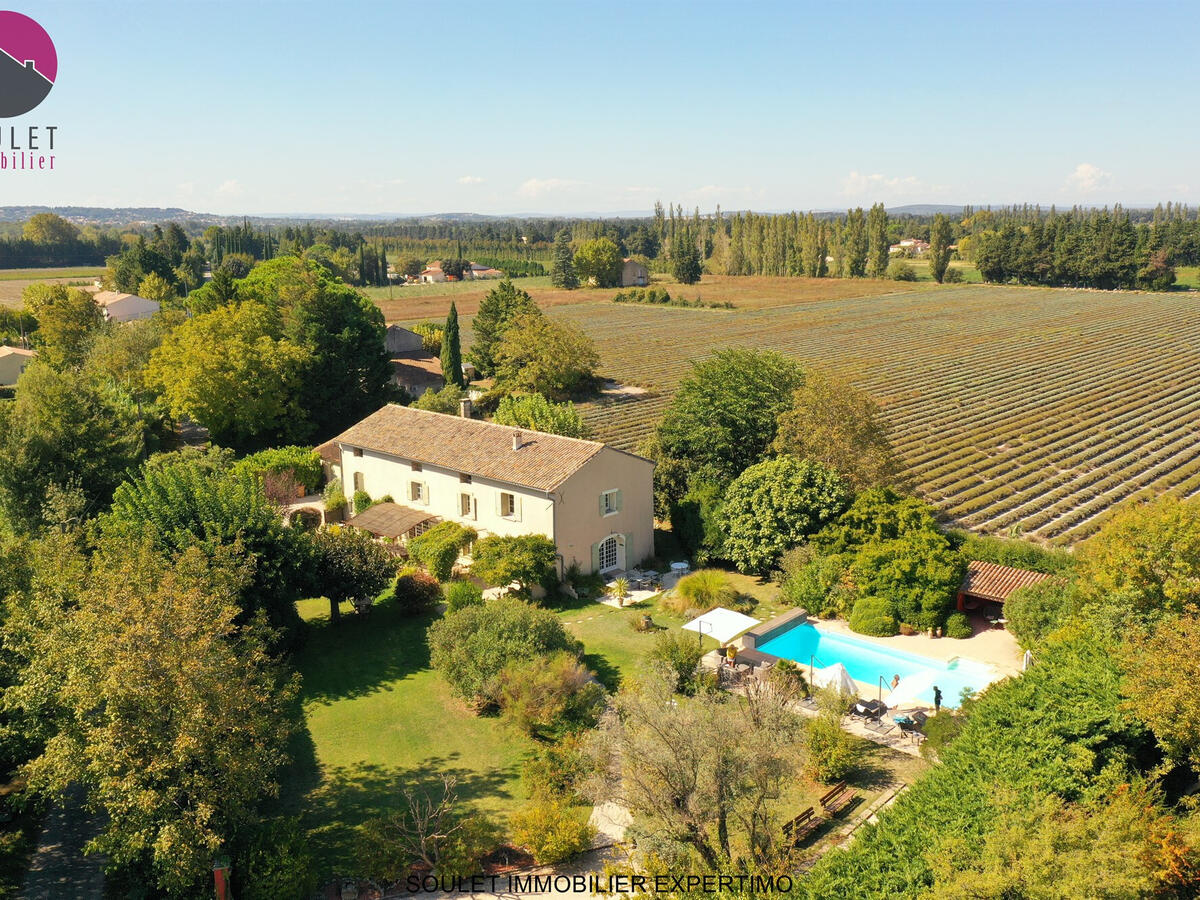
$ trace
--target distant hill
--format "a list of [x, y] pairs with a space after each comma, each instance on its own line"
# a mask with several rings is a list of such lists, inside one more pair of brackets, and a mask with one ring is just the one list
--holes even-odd
[[241, 217], [224, 217], [193, 212], [179, 208], [115, 208], [72, 206], [51, 207], [47, 206], [0, 206], [0, 222], [22, 222], [39, 213], [54, 213], [75, 223], [110, 226], [119, 226], [143, 223], [150, 224], [172, 221], [207, 222], [215, 225], [228, 220], [240, 221]]
[[940, 213], [956, 216], [961, 215], [965, 207], [961, 205], [915, 204], [894, 207], [888, 207], [887, 211], [889, 215], [931, 216]]

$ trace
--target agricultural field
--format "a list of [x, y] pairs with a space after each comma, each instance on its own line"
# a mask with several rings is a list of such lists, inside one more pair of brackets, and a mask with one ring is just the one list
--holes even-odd
[[90, 284], [104, 273], [104, 267], [69, 267], [65, 268], [19, 269], [8, 269], [0, 270], [0, 306], [20, 307], [22, 303], [22, 293], [27, 286], [36, 283], [63, 283]]
[[744, 279], [778, 285], [746, 285], [747, 297], [737, 310], [704, 310], [593, 303], [553, 307], [549, 314], [583, 328], [598, 342], [603, 376], [644, 391], [614, 391], [582, 407], [599, 438], [632, 450], [650, 433], [691, 362], [725, 346], [774, 348], [809, 365], [826, 367], [853, 380], [881, 402], [909, 483], [954, 520], [977, 531], [1024, 534], [1055, 545], [1070, 545], [1095, 531], [1119, 502], [1167, 491], [1185, 497], [1200, 491], [1200, 298], [1189, 292], [1161, 294], [986, 286], [905, 285], [910, 289], [844, 299], [800, 295], [791, 306], [775, 302], [787, 291], [790, 279]]

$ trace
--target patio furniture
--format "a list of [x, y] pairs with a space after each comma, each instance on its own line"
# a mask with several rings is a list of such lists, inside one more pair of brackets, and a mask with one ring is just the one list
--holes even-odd
[[837, 784], [821, 797], [819, 802], [826, 813], [831, 816], [835, 816], [848, 809], [857, 799], [857, 792], [853, 789], [848, 787], [843, 780]]
[[793, 819], [785, 823], [782, 827], [784, 838], [793, 846], [797, 846], [824, 822], [823, 818], [816, 815], [813, 808], [809, 807]]
[[880, 719], [869, 719], [864, 723], [864, 727], [869, 731], [881, 736], [886, 735], [896, 727], [894, 724], [885, 722]]
[[686, 561], [679, 562], [672, 562], [670, 566], [673, 575], [682, 575], [687, 573], [690, 568], [690, 564]]

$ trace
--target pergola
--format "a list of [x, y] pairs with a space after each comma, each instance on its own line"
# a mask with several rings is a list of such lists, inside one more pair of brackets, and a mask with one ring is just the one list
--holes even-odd
[[961, 611], [977, 607], [979, 603], [967, 604], [968, 598], [999, 603], [1003, 603], [1015, 590], [1038, 583], [1050, 577], [1046, 574], [982, 561], [970, 561], [967, 566], [966, 574], [957, 596], [957, 608]]

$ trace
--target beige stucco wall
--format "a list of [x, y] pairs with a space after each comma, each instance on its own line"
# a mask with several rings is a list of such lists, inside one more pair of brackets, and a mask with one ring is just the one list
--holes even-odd
[[[577, 561], [583, 572], [593, 571], [593, 546], [613, 534], [625, 535], [625, 568], [633, 567], [653, 554], [653, 465], [650, 461], [606, 447], [559, 488], [556, 506], [556, 542], [566, 567]], [[613, 514], [601, 515], [601, 494], [612, 489], [621, 490], [621, 509]]]
[[[612, 535], [624, 535], [624, 569], [635, 566], [653, 553], [653, 465], [647, 460], [606, 447], [551, 494], [474, 476], [469, 484], [460, 482], [460, 472], [423, 463], [417, 472], [411, 462], [368, 450], [356, 457], [350, 447], [342, 447], [342, 488], [350, 499], [355, 489], [355, 473], [362, 473], [363, 488], [375, 500], [389, 494], [398, 504], [428, 510], [430, 514], [475, 528], [481, 536], [543, 534], [556, 543], [564, 570], [577, 562], [584, 573], [593, 571], [593, 546]], [[613, 489], [621, 491], [620, 511], [607, 515], [601, 513], [601, 494]], [[499, 495], [503, 492], [513, 493], [519, 503], [516, 515], [507, 518], [499, 514]], [[461, 515], [460, 496], [468, 492], [474, 500], [472, 516]], [[411, 482], [425, 484], [425, 500], [410, 500]]]
[[142, 319], [149, 318], [159, 311], [159, 303], [133, 295], [102, 308], [106, 318], [119, 323]]
[[[539, 533], [554, 539], [553, 503], [546, 494], [474, 476], [470, 483], [461, 483], [459, 471], [422, 464], [420, 471], [414, 471], [412, 462], [365, 449], [361, 457], [354, 456], [352, 448], [342, 447], [343, 490], [350, 499], [355, 489], [355, 473], [362, 473], [364, 490], [375, 500], [389, 494], [397, 504], [430, 511], [431, 515], [468, 525], [478, 531], [481, 537], [489, 534], [514, 535]], [[499, 515], [499, 496], [503, 491], [514, 494], [518, 502], [516, 514], [510, 518]], [[473, 498], [473, 516], [461, 516], [460, 496], [464, 492]], [[426, 485], [424, 502], [410, 499], [410, 486], [413, 481]]]

